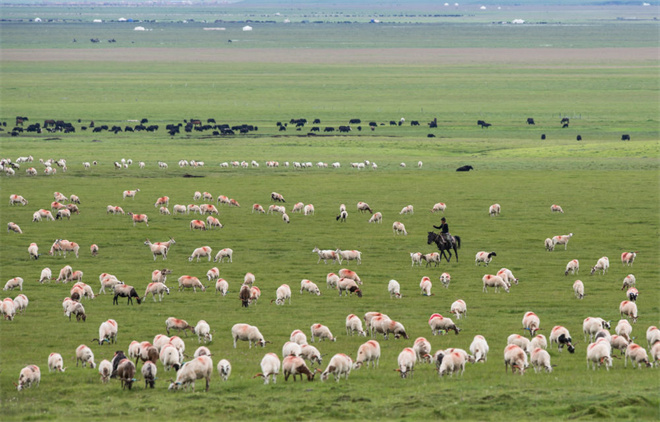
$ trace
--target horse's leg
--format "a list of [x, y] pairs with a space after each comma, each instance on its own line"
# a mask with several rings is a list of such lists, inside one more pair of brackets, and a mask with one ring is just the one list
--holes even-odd
[[456, 245], [454, 242], [453, 247], [455, 252], [456, 258], [456, 262], [458, 262], [458, 254]]

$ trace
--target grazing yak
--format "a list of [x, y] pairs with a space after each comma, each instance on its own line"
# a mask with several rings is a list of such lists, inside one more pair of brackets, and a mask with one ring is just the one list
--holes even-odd
[[464, 165], [466, 166], [462, 166], [456, 169], [457, 172], [466, 172], [475, 169], [470, 165]]

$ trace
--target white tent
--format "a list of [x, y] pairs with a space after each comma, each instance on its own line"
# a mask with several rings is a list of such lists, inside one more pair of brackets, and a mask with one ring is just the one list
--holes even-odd
[[253, 28], [250, 26], [245, 26], [241, 29], [244, 31], [252, 31]]
[[143, 31], [147, 30], [145, 28], [141, 26], [138, 26], [134, 28], [134, 31]]

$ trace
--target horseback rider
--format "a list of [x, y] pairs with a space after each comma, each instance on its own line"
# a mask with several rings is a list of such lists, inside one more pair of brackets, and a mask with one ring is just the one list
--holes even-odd
[[442, 216], [440, 226], [437, 226], [433, 225], [434, 228], [440, 230], [440, 235], [442, 239], [450, 244], [452, 243], [452, 239], [450, 234], [449, 232], [448, 225], [446, 222], [446, 218]]

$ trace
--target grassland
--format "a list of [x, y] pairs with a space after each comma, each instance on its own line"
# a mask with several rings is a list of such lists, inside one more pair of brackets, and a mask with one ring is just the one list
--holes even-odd
[[[2, 157], [66, 158], [69, 169], [52, 176], [25, 177], [24, 166], [14, 178], [0, 177], [4, 199], [0, 204], [0, 223], [15, 221], [25, 234], [0, 233], [0, 281], [21, 275], [30, 304], [25, 315], [0, 323], [0, 412], [5, 420], [64, 420], [74, 410], [90, 420], [223, 419], [307, 420], [534, 419], [657, 420], [659, 406], [657, 369], [632, 370], [617, 359], [611, 372], [586, 370], [582, 320], [590, 315], [617, 321], [623, 276], [635, 273], [640, 293], [636, 341], [645, 347], [645, 329], [660, 319], [659, 266], [658, 112], [657, 57], [647, 52], [648, 40], [630, 34], [635, 23], [599, 26], [595, 34], [621, 33], [616, 49], [605, 50], [599, 37], [584, 31], [574, 40], [580, 57], [554, 49], [537, 49], [541, 38], [512, 45], [504, 38], [490, 37], [487, 43], [503, 47], [532, 47], [523, 60], [514, 48], [487, 54], [477, 49], [389, 49], [399, 57], [363, 53], [382, 33], [360, 33], [354, 48], [327, 48], [318, 32], [296, 42], [276, 29], [251, 48], [212, 44], [203, 32], [173, 24], [170, 44], [158, 47], [154, 39], [134, 50], [142, 62], [121, 56], [114, 47], [68, 49], [72, 33], [84, 33], [84, 26], [51, 26], [38, 43], [23, 35], [28, 28], [3, 24], [0, 119], [12, 126], [14, 115], [29, 115], [31, 123], [52, 118], [75, 122], [76, 134], [0, 135]], [[152, 340], [169, 316], [208, 321], [215, 333], [210, 347], [215, 362], [227, 357], [235, 369], [227, 384], [214, 377], [209, 392], [165, 392], [170, 376], [160, 365], [156, 390], [121, 391], [117, 381], [102, 386], [96, 371], [73, 366], [74, 349], [82, 342], [91, 346], [98, 362], [134, 341]], [[318, 344], [326, 363], [335, 352], [354, 355], [364, 339], [345, 335], [345, 315], [381, 310], [405, 325], [412, 339], [380, 340], [383, 356], [378, 370], [359, 369], [340, 382], [279, 382], [268, 387], [253, 377], [265, 352], [280, 352], [291, 331], [319, 322], [329, 326], [339, 340]], [[163, 302], [113, 306], [110, 294], [84, 302], [89, 318], [82, 324], [62, 317], [61, 300], [69, 294], [70, 285], [36, 283], [43, 266], [58, 272], [66, 263], [84, 272], [83, 280], [98, 291], [97, 276], [111, 272], [143, 293], [152, 270], [166, 266], [174, 271], [167, 282], [173, 289]], [[549, 348], [555, 366], [553, 374], [503, 375], [501, 356], [508, 334], [521, 332], [522, 313], [531, 310], [539, 314], [546, 337], [553, 325], [565, 325], [578, 343], [575, 355]], [[468, 347], [475, 334], [485, 335], [492, 349], [488, 361], [467, 367], [464, 377], [440, 380], [431, 365], [419, 365], [412, 379], [402, 380], [394, 371], [397, 354], [420, 335], [430, 339], [433, 348]], [[205, 133], [170, 137], [161, 129], [155, 133], [92, 134], [79, 129], [89, 121], [123, 126], [144, 117], [159, 125], [195, 118], [260, 125], [257, 133], [217, 138]], [[196, 190], [235, 197], [242, 208], [220, 208], [221, 230], [191, 233], [188, 216], [159, 216], [153, 206], [156, 198], [167, 194], [173, 203], [189, 204]], [[201, 278], [213, 264], [187, 262], [192, 249], [204, 245], [234, 248], [234, 263], [219, 265], [221, 276], [230, 282], [229, 296], [176, 291], [176, 277], [187, 273]], [[463, 239], [458, 261], [427, 268], [410, 267], [409, 252], [431, 252], [425, 233], [441, 218], [428, 211], [438, 201], [445, 202], [451, 231]], [[363, 264], [350, 266], [364, 279], [364, 297], [340, 298], [324, 284], [326, 274], [344, 266], [318, 263], [313, 247], [362, 250]], [[336, 126], [356, 117], [386, 124], [341, 136], [306, 137], [307, 130], [279, 132], [274, 123], [300, 117], [321, 119], [323, 126]], [[68, 221], [31, 223], [32, 212], [50, 205], [54, 191], [81, 196], [81, 213]], [[271, 191], [283, 193], [289, 208], [297, 201], [315, 204], [316, 216], [292, 215], [288, 226], [277, 216], [251, 214], [252, 203], [268, 204]], [[433, 337], [426, 321], [433, 312], [448, 314], [450, 304], [460, 297], [468, 303], [468, 318], [459, 322], [461, 334]], [[264, 349], [233, 348], [229, 328], [238, 321], [256, 324], [271, 343]], [[508, 266], [521, 281], [508, 293], [482, 292], [481, 276]], [[235, 295], [246, 271], [253, 272], [264, 295], [257, 305], [243, 310]], [[42, 368], [41, 386], [18, 393], [13, 386], [21, 367], [34, 363]], [[265, 160], [342, 162], [341, 169], [265, 168]], [[119, 345], [92, 345], [100, 323], [111, 317], [119, 323]], [[80, 259], [46, 255], [55, 238], [67, 238], [82, 245]], [[105, 214], [108, 204], [150, 215], [150, 227], [133, 227], [128, 217]], [[176, 238], [169, 260], [154, 262], [144, 240], [158, 241]], [[547, 236], [574, 233], [566, 251], [545, 252], [542, 242]], [[385, 216], [383, 225], [369, 224], [354, 206], [364, 200]], [[293, 304], [280, 307], [269, 303], [282, 282], [294, 289]], [[62, 374], [47, 373], [46, 359], [55, 350], [64, 356], [68, 370]], [[297, 285], [305, 277], [321, 285], [322, 297], [298, 294]], [[479, 30], [469, 26], [457, 36], [456, 44], [476, 48]], [[472, 259], [479, 249], [498, 252], [489, 268], [475, 267]], [[588, 275], [589, 267], [605, 254], [613, 264], [607, 275]], [[146, 162], [146, 169], [114, 170], [112, 162], [125, 158]], [[418, 282], [426, 274], [436, 281], [431, 298], [419, 295]], [[259, 168], [221, 169], [219, 162], [257, 160]], [[408, 47], [423, 41], [423, 31], [414, 30], [393, 46]], [[385, 287], [391, 278], [402, 283], [403, 299], [390, 299]], [[587, 296], [579, 302], [570, 289], [576, 277], [585, 281]], [[9, 206], [5, 196], [19, 192], [31, 201], [27, 207]], [[580, 259], [580, 276], [563, 276], [564, 266], [571, 259]], [[350, 170], [350, 161], [376, 161], [377, 171]], [[640, 251], [633, 268], [620, 266], [620, 253]], [[393, 236], [390, 225], [396, 220], [405, 222], [409, 236]], [[179, 159], [205, 160], [205, 168], [178, 168]], [[340, 203], [348, 205], [349, 221], [339, 224], [334, 218]], [[30, 262], [26, 248], [35, 241], [44, 255]], [[388, 125], [401, 117], [422, 122], [420, 127]], [[453, 277], [449, 290], [442, 289], [437, 278], [445, 270]], [[502, 216], [490, 218], [486, 210], [495, 201], [502, 205]], [[140, 188], [135, 200], [122, 201], [122, 190]], [[471, 163], [477, 171], [456, 174], [455, 167]], [[92, 242], [100, 245], [100, 256], [92, 258], [87, 249]], [[413, 203], [415, 215], [399, 216], [400, 209]], [[566, 214], [551, 214], [551, 203], [562, 204]], [[474, 125], [478, 118], [494, 123], [488, 130]], [[570, 128], [559, 128], [562, 115], [571, 117]], [[187, 337], [187, 354], [192, 354], [198, 343]], [[81, 162], [94, 160], [100, 165], [84, 171]], [[170, 163], [166, 171], [156, 168], [158, 160]], [[307, 43], [312, 51], [288, 48]], [[631, 134], [631, 142], [620, 142], [622, 133]], [[536, 126], [525, 125], [526, 117], [535, 117]], [[437, 130], [424, 125], [437, 117]], [[169, 47], [203, 45], [201, 50]], [[223, 57], [234, 47], [234, 60]], [[36, 53], [28, 59], [19, 49]]]

